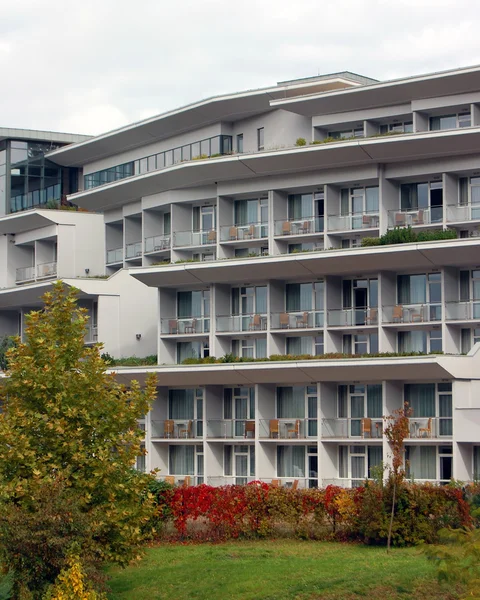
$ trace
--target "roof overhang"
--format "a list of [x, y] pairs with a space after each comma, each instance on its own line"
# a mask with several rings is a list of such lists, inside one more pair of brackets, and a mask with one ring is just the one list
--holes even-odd
[[283, 109], [310, 117], [317, 115], [367, 109], [389, 105], [400, 104], [414, 100], [451, 95], [453, 90], [456, 94], [475, 92], [480, 89], [480, 66], [474, 66], [465, 68], [439, 72], [427, 75], [417, 76], [370, 84], [353, 89], [340, 90], [326, 93], [287, 99], [271, 99], [271, 108]]
[[373, 381], [393, 380], [406, 381], [426, 381], [451, 379], [457, 375], [455, 361], [463, 361], [466, 365], [463, 369], [474, 370], [467, 366], [473, 362], [472, 356], [457, 357], [428, 355], [427, 356], [407, 357], [343, 359], [337, 360], [328, 359], [322, 360], [288, 361], [228, 364], [194, 365], [180, 365], [148, 367], [121, 367], [108, 369], [110, 373], [115, 373], [118, 381], [128, 385], [134, 380], [143, 385], [148, 375], [152, 373], [156, 375], [159, 386], [245, 385], [262, 384], [292, 384], [304, 382]]
[[348, 73], [340, 73], [329, 76], [309, 79], [266, 88], [213, 97], [129, 125], [67, 148], [56, 150], [46, 156], [58, 164], [68, 166], [81, 166], [89, 162], [109, 156], [138, 147], [214, 123], [244, 119], [263, 112], [271, 111], [270, 103], [272, 99], [288, 98], [294, 96], [321, 90], [325, 92], [361, 85], [358, 76], [350, 78]]
[[121, 206], [143, 197], [168, 190], [215, 184], [219, 182], [282, 174], [321, 170], [366, 164], [389, 163], [465, 155], [480, 152], [480, 127], [465, 129], [400, 135], [344, 141], [285, 149], [186, 162], [159, 170], [121, 180], [70, 195], [68, 199], [76, 204], [91, 210], [104, 210]]
[[14, 128], [6, 128], [0, 127], [0, 141], [8, 139], [31, 141], [37, 141], [69, 144], [81, 142], [91, 139], [91, 136], [86, 135], [57, 132], [33, 130]]
[[149, 287], [179, 287], [205, 285], [220, 283], [265, 281], [279, 279], [321, 278], [328, 276], [356, 273], [372, 273], [382, 271], [398, 271], [441, 268], [450, 266], [477, 267], [480, 263], [480, 238], [470, 238], [439, 241], [323, 251], [318, 252], [213, 261], [194, 263], [173, 264], [165, 266], [131, 268], [128, 273]]

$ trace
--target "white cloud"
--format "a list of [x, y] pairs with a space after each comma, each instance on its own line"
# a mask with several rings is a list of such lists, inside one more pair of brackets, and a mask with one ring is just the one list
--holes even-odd
[[70, 0], [41, 0], [41, 11], [37, 0], [18, 0], [14, 3], [0, 3], [0, 70], [3, 84], [0, 99], [1, 125], [6, 126], [98, 133], [215, 94], [269, 85], [282, 80], [343, 70], [349, 70], [379, 79], [429, 72], [480, 62], [480, 16], [476, 0], [298, 0], [243, 0], [239, 3], [226, 0], [184, 0], [178, 3], [167, 0], [84, 0], [81, 4]]

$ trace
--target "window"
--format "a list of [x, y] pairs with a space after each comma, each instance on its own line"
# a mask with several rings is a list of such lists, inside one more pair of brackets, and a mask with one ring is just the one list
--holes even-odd
[[[267, 311], [267, 286], [250, 286], [248, 287], [232, 288], [232, 315], [243, 315], [262, 314], [266, 315]], [[247, 331], [249, 326], [249, 319], [246, 323]]]
[[136, 463], [135, 467], [137, 471], [144, 472], [146, 471], [146, 457], [144, 453], [145, 449], [145, 445], [141, 444], [143, 445], [140, 446], [142, 453], [138, 455], [136, 459]]
[[443, 219], [443, 185], [441, 181], [434, 181], [430, 182], [406, 184], [402, 184], [400, 188], [401, 202], [401, 211], [416, 213], [412, 215], [413, 224], [424, 224], [441, 222]]
[[257, 148], [260, 152], [260, 150], [264, 150], [264, 129], [263, 127], [257, 129]]
[[324, 354], [324, 339], [323, 334], [313, 337], [308, 336], [288, 337], [286, 339], [286, 351], [288, 355], [304, 355], [304, 354], [317, 356], [318, 355]]
[[[84, 175], [84, 185], [86, 190], [108, 183], [116, 181], [124, 178], [134, 176], [134, 162], [129, 162], [119, 165], [90, 174]], [[140, 161], [138, 161], [138, 169], [137, 173], [141, 173], [140, 165]], [[146, 171], [147, 167], [145, 162], [144, 170]]]
[[418, 418], [423, 419], [431, 418], [435, 419], [433, 430], [435, 437], [446, 436], [452, 436], [452, 387], [451, 383], [430, 383], [426, 384], [405, 384], [404, 389], [404, 397], [412, 411], [412, 419]]
[[233, 477], [235, 485], [244, 485], [250, 480], [255, 477], [255, 447], [252, 445], [226, 445], [224, 448], [224, 475], [228, 477]]
[[303, 437], [305, 433], [310, 437], [317, 437], [317, 431], [318, 406], [317, 393], [317, 388], [314, 384], [313, 386], [303, 386], [277, 387], [276, 417], [279, 419], [299, 419], [306, 420], [306, 431], [302, 428], [305, 426], [301, 423], [300, 432]]
[[238, 134], [236, 138], [237, 142], [237, 151], [238, 153], [242, 153], [244, 152], [243, 139], [243, 132], [242, 134]]
[[[249, 199], [235, 200], [234, 205], [234, 223], [236, 227], [262, 223], [263, 226], [260, 231], [256, 232], [253, 237], [268, 237], [268, 198], [255, 198], [253, 199]], [[249, 229], [247, 229], [246, 233], [248, 237], [252, 237]]]
[[476, 343], [480, 342], [480, 328], [475, 328], [471, 329], [461, 329], [461, 352], [466, 355], [472, 348]]
[[355, 384], [345, 385], [343, 384], [338, 386], [337, 397], [337, 419], [349, 419], [349, 436], [356, 437], [360, 437], [362, 432], [362, 419], [365, 418], [375, 419], [379, 426], [372, 429], [371, 436], [377, 434], [381, 438], [383, 409], [382, 406], [382, 384], [370, 384], [366, 385]]
[[405, 458], [407, 462], [407, 477], [423, 480], [439, 480], [445, 484], [452, 478], [452, 447], [448, 445], [436, 447], [434, 446], [420, 446], [408, 445], [405, 450]]
[[185, 325], [193, 327], [192, 320], [196, 320], [194, 332], [199, 333], [208, 333], [210, 330], [210, 290], [201, 290], [197, 291], [179, 291], [177, 294], [177, 320], [185, 320]]
[[241, 340], [232, 340], [232, 353], [236, 356], [242, 358], [267, 358], [267, 345], [266, 338], [257, 338], [249, 337]]
[[406, 353], [418, 352], [424, 354], [432, 352], [442, 352], [442, 338], [441, 329], [436, 330], [424, 331], [421, 330], [398, 332], [398, 351]]
[[478, 481], [480, 480], [480, 446], [474, 446], [473, 451], [473, 480]]
[[378, 334], [371, 334], [367, 335], [363, 334], [348, 334], [343, 336], [343, 352], [346, 354], [353, 354], [357, 355], [366, 354], [373, 354], [378, 353]]
[[197, 484], [203, 483], [204, 467], [204, 460], [203, 447], [200, 445], [169, 445], [169, 474], [180, 476], [197, 476]]
[[233, 421], [233, 435], [237, 437], [245, 437], [245, 421], [255, 419], [255, 389], [252, 387], [237, 387], [235, 388], [224, 388], [223, 418], [229, 421]]
[[313, 315], [307, 314], [307, 322], [302, 323], [302, 327], [323, 327], [324, 323], [324, 281], [313, 282], [315, 283], [286, 284], [285, 307], [287, 313], [298, 313], [299, 317], [305, 317], [305, 313], [315, 312]]
[[208, 342], [177, 342], [177, 364], [181, 364], [184, 360], [192, 358], [204, 358], [209, 356], [209, 346]]
[[340, 446], [338, 451], [339, 477], [342, 479], [351, 479], [352, 488], [362, 486], [365, 479], [374, 477], [373, 469], [380, 467], [383, 459], [383, 451], [382, 446], [375, 446], [371, 445], [367, 446], [353, 445], [348, 446]]
[[467, 210], [463, 212], [459, 218], [459, 220], [476, 220], [480, 219], [480, 177], [472, 177], [468, 178], [459, 178], [459, 206], [467, 207]]
[[348, 139], [353, 138], [364, 137], [364, 129], [363, 124], [357, 127], [345, 130], [337, 131], [328, 131], [328, 138], [339, 139]]
[[430, 130], [442, 130], [469, 127], [471, 126], [471, 115], [470, 111], [465, 111], [458, 114], [452, 114], [440, 116], [430, 117]]
[[341, 220], [337, 226], [333, 220], [333, 227], [336, 229], [361, 229], [378, 227], [379, 199], [379, 190], [378, 186], [373, 186], [364, 188], [345, 188], [341, 190], [341, 217], [352, 217], [350, 218]]
[[387, 124], [380, 124], [380, 134], [393, 133], [408, 133], [413, 132], [413, 121], [406, 121], [404, 122], [394, 122]]
[[305, 459], [306, 455], [305, 450], [305, 446], [298, 446], [286, 445], [277, 447], [277, 476], [281, 478], [305, 478]]
[[411, 305], [412, 308], [408, 317], [411, 322], [438, 321], [442, 319], [442, 291], [441, 287], [442, 279], [441, 273], [428, 273], [430, 274], [406, 275], [399, 275], [397, 278], [397, 293], [398, 303], [405, 306]]

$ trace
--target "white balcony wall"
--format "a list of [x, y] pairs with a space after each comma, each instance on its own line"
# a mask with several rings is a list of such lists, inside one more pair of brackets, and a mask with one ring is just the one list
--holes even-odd
[[[321, 419], [333, 419], [337, 417], [337, 383], [330, 383], [322, 382], [320, 385], [320, 401], [319, 420], [321, 423]], [[318, 430], [321, 432], [321, 425]]]
[[[442, 298], [444, 302], [458, 302], [459, 298], [459, 269], [452, 267], [446, 267], [443, 269], [442, 284]], [[442, 328], [443, 350], [447, 353], [461, 353], [461, 328], [447, 325], [443, 322]], [[444, 321], [445, 319], [447, 315], [444, 315]]]
[[169, 466], [168, 462], [169, 456], [169, 448], [167, 444], [159, 443], [155, 442], [149, 444], [147, 460], [148, 459], [147, 463], [149, 470], [155, 469], [159, 469], [158, 477], [161, 478], [169, 473]]
[[286, 220], [288, 217], [288, 193], [279, 191], [272, 191], [270, 194], [272, 210], [269, 212], [271, 217], [269, 231], [269, 236], [271, 240], [270, 245], [273, 254], [283, 254], [287, 252], [288, 244], [288, 235], [282, 239], [278, 238], [274, 238], [275, 232], [275, 221]]

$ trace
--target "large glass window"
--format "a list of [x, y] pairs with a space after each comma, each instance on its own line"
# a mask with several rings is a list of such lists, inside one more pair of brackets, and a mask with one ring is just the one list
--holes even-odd
[[277, 477], [305, 478], [305, 459], [306, 455], [304, 446], [298, 446], [286, 445], [277, 447]]
[[257, 147], [259, 151], [264, 149], [264, 129], [263, 127], [257, 129]]
[[416, 352], [421, 353], [438, 352], [442, 352], [442, 336], [441, 329], [425, 331], [424, 330], [404, 331], [398, 333], [398, 350], [402, 353], [411, 353]]
[[471, 115], [470, 111], [466, 111], [456, 114], [454, 113], [452, 114], [430, 117], [430, 130], [442, 130], [469, 127], [471, 126]]
[[434, 181], [430, 182], [405, 184], [401, 184], [401, 208], [402, 212], [413, 212], [412, 218], [414, 224], [424, 224], [440, 222], [443, 220], [443, 186], [442, 181]]

